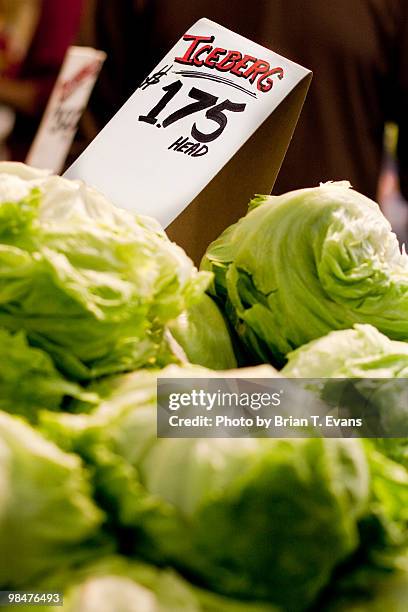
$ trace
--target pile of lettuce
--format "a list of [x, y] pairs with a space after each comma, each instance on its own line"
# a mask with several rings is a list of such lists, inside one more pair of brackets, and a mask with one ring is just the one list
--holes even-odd
[[333, 330], [350, 328], [356, 323], [369, 323], [393, 339], [408, 341], [408, 256], [400, 251], [398, 241], [376, 203], [350, 188], [347, 182], [325, 183], [319, 187], [295, 191], [278, 196], [259, 196], [250, 203], [248, 214], [228, 229], [208, 247], [201, 268], [215, 273], [211, 291], [224, 305], [225, 312], [253, 358], [260, 361], [283, 365], [287, 354], [300, 346]]
[[[199, 273], [184, 252], [169, 240], [155, 221], [118, 209], [90, 187], [17, 164], [2, 163], [0, 175], [0, 589], [64, 591], [66, 612], [315, 612], [375, 611], [406, 612], [408, 592], [408, 453], [406, 440], [324, 439], [316, 430], [311, 438], [157, 438], [157, 378], [307, 378], [308, 391], [328, 403], [359, 413], [363, 401], [384, 429], [406, 426], [407, 402], [404, 381], [408, 371], [408, 260], [376, 205], [341, 182], [278, 196], [255, 198], [248, 214], [210, 246]], [[34, 606], [32, 610], [58, 610], [62, 607]], [[281, 373], [271, 366], [287, 363]], [[257, 367], [235, 369], [237, 363]]]
[[[323, 611], [342, 601], [366, 601], [378, 591], [378, 601], [391, 601], [390, 585], [399, 583], [403, 593], [407, 592], [404, 572], [408, 499], [408, 472], [362, 441], [313, 439], [293, 440], [251, 439], [157, 439], [155, 416], [156, 373], [147, 371], [119, 376], [101, 383], [102, 404], [90, 414], [72, 414], [43, 411], [40, 416], [40, 433], [12, 415], [0, 414], [0, 583], [3, 589], [63, 590], [67, 612], [149, 612], [244, 612]], [[212, 375], [204, 369], [170, 366], [162, 373], [168, 377]], [[277, 375], [267, 366], [240, 372], [246, 377]], [[237, 370], [227, 374], [236, 378]]]
[[[329, 588], [335, 572], [358, 555], [364, 557], [366, 565], [376, 567], [375, 554], [400, 549], [405, 543], [408, 500], [408, 471], [381, 455], [372, 445], [360, 441], [313, 438], [284, 440], [272, 439], [157, 439], [156, 432], [156, 372], [139, 372], [113, 378], [93, 388], [105, 399], [92, 414], [71, 414], [43, 413], [41, 423], [42, 431], [67, 451], [79, 454], [91, 471], [97, 498], [102, 508], [109, 514], [117, 532], [125, 534], [123, 544], [129, 556], [138, 556], [155, 565], [170, 565], [199, 585], [222, 595], [246, 601], [257, 600], [271, 602], [281, 610], [306, 611]], [[165, 378], [211, 376], [210, 371], [169, 366], [159, 374]], [[253, 370], [242, 369], [238, 371], [245, 378], [278, 376], [273, 369], [264, 366]], [[237, 376], [237, 370], [227, 375]]]

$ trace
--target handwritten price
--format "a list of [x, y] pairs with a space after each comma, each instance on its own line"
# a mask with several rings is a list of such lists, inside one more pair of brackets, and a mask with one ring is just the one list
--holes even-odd
[[139, 116], [139, 121], [145, 122], [158, 127], [166, 127], [187, 116], [203, 110], [208, 109], [205, 115], [207, 119], [216, 123], [218, 127], [209, 133], [205, 133], [199, 130], [195, 122], [191, 129], [191, 134], [194, 139], [201, 143], [208, 143], [219, 137], [223, 132], [228, 122], [228, 118], [225, 112], [243, 112], [246, 107], [246, 103], [236, 103], [227, 99], [218, 104], [218, 97], [200, 89], [193, 87], [189, 91], [188, 96], [196, 101], [178, 109], [163, 120], [162, 124], [157, 124], [158, 115], [163, 111], [172, 98], [174, 98], [183, 86], [182, 82], [178, 80], [162, 88], [165, 94], [159, 101], [147, 114]]

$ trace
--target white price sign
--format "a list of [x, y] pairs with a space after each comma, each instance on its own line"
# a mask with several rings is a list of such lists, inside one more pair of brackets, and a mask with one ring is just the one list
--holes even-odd
[[[219, 176], [215, 191], [221, 195], [229, 185], [232, 198], [236, 191], [245, 202], [256, 191], [271, 189], [302, 105], [311, 76], [310, 71], [243, 37], [207, 19], [201, 19], [183, 36], [66, 173], [68, 178], [79, 178], [96, 187], [120, 206], [139, 213], [155, 216], [165, 228], [178, 218], [169, 231], [192, 255], [197, 248], [198, 233], [203, 241], [207, 240], [206, 232], [202, 230], [210, 213], [214, 231], [241, 215], [240, 207], [226, 216], [222, 198], [214, 205], [214, 179]], [[301, 83], [301, 88], [280, 120], [285, 124], [264, 131], [262, 140], [272, 138], [273, 152], [268, 163], [264, 158], [272, 150], [268, 143], [262, 146], [259, 138], [250, 139], [256, 131]], [[206, 204], [200, 206], [199, 218], [186, 224], [187, 217], [181, 213], [191, 202], [205, 199], [206, 186], [210, 187]], [[253, 168], [253, 160], [247, 163], [242, 154], [249, 140], [253, 140], [252, 147], [258, 150], [249, 157], [258, 156], [258, 168]], [[237, 158], [233, 167], [226, 163]], [[219, 172], [228, 166], [227, 172]]]

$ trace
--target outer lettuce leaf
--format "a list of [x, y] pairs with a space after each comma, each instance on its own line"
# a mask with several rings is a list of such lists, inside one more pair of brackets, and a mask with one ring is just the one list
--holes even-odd
[[363, 568], [354, 575], [344, 589], [334, 594], [332, 603], [325, 608], [325, 612], [406, 612], [408, 599], [408, 558], [402, 558], [397, 563], [394, 571], [374, 573]]
[[282, 375], [298, 378], [408, 378], [408, 343], [391, 340], [372, 326], [356, 324], [352, 329], [332, 332], [299, 348], [288, 355], [288, 362], [282, 371]]
[[[155, 563], [169, 563], [217, 592], [237, 598], [267, 600], [289, 611], [305, 610], [329, 581], [334, 567], [355, 551], [359, 544], [357, 523], [367, 509], [369, 493], [368, 471], [361, 443], [357, 440], [301, 439], [297, 440], [247, 439], [156, 439], [156, 380], [154, 374], [138, 373], [114, 379], [109, 394], [106, 381], [101, 392], [106, 399], [97, 411], [90, 415], [43, 415], [43, 427], [52, 438], [81, 454], [87, 463], [93, 467], [98, 499], [116, 518], [118, 525], [129, 530], [126, 542], [134, 540], [136, 553]], [[173, 366], [161, 372], [161, 376], [185, 376], [185, 371]], [[259, 376], [267, 377], [266, 366], [260, 368]], [[243, 370], [241, 376], [252, 377], [254, 373]]]
[[406, 610], [408, 593], [407, 523], [408, 515], [408, 472], [398, 465], [374, 450], [371, 443], [366, 441], [367, 453], [370, 462], [371, 480], [371, 511], [360, 523], [360, 547], [354, 556], [337, 569], [331, 582], [322, 594], [313, 610], [325, 612], [402, 612]]
[[[346, 406], [353, 412], [356, 408], [359, 416], [363, 415], [363, 406], [367, 419], [375, 414], [375, 422], [380, 424], [383, 432], [406, 431], [408, 419], [407, 398], [408, 388], [406, 380], [408, 376], [408, 343], [391, 340], [369, 325], [355, 325], [353, 329], [332, 332], [321, 338], [307, 344], [288, 355], [288, 362], [282, 371], [282, 375], [298, 378], [317, 378], [342, 379], [342, 381], [328, 380], [320, 387], [320, 392], [326, 401], [337, 402]], [[378, 439], [377, 444], [385, 453], [408, 467], [408, 445], [407, 438]]]
[[369, 452], [369, 460], [372, 479], [372, 507], [373, 513], [379, 520], [383, 528], [384, 537], [391, 546], [399, 547], [408, 545], [408, 471], [402, 466], [372, 448]]
[[341, 182], [292, 192], [279, 196], [260, 196], [252, 204], [250, 212], [236, 224], [227, 229], [208, 249], [202, 263], [202, 269], [214, 271], [215, 279], [212, 291], [225, 305], [225, 310], [243, 341], [256, 359], [283, 365], [286, 355], [294, 349], [333, 330], [350, 328], [355, 323], [370, 323], [393, 339], [408, 340], [408, 256], [400, 253], [398, 241], [376, 203], [351, 189], [347, 183]]
[[193, 364], [197, 364], [215, 370], [225, 370], [237, 367], [237, 363], [228, 329], [223, 316], [214, 301], [208, 296], [204, 294], [200, 300], [183, 313], [174, 321], [169, 324], [171, 334], [182, 348], [189, 362]]
[[129, 561], [122, 557], [107, 557], [99, 562], [79, 569], [66, 575], [56, 574], [40, 587], [48, 589], [56, 584], [66, 584], [63, 607], [27, 607], [34, 612], [57, 612], [61, 609], [65, 612], [124, 612], [278, 612], [277, 608], [270, 605], [236, 601], [224, 598], [192, 586], [171, 570], [162, 570], [139, 562]]
[[91, 406], [96, 403], [98, 398], [96, 394], [86, 392], [78, 385], [68, 381], [57, 371], [50, 357], [44, 351], [29, 346], [23, 332], [12, 334], [0, 328], [0, 409], [12, 413], [24, 416], [35, 423], [39, 409], [58, 410], [61, 406], [64, 397], [76, 398], [85, 402], [89, 402]]
[[[375, 422], [382, 425], [382, 431], [386, 432], [389, 427], [394, 431], [407, 424], [407, 400], [408, 344], [391, 340], [370, 325], [355, 325], [353, 329], [333, 332], [298, 349], [288, 355], [288, 363], [282, 371], [283, 375], [303, 379], [315, 379], [312, 383], [319, 395], [327, 401], [347, 408], [351, 416], [363, 416], [367, 424], [375, 414]], [[392, 459], [408, 467], [407, 452], [408, 446], [406, 437], [405, 438], [374, 439], [365, 442], [371, 475], [371, 510], [369, 519], [362, 525], [367, 550], [389, 550], [408, 545], [408, 471]], [[369, 552], [361, 564], [365, 568], [377, 567], [379, 561]], [[377, 452], [374, 447], [382, 452]]]
[[105, 538], [99, 530], [104, 520], [104, 513], [96, 507], [91, 498], [91, 491], [85, 470], [79, 458], [65, 453], [17, 418], [0, 411], [0, 585], [2, 589], [29, 588], [36, 584], [45, 574], [94, 557], [107, 549]]
[[171, 361], [173, 357], [163, 349], [163, 330], [166, 323], [175, 318], [202, 294], [209, 280], [208, 275], [199, 274], [182, 250], [168, 240], [160, 226], [152, 219], [137, 216], [115, 207], [99, 193], [77, 181], [71, 181], [55, 176], [48, 176], [20, 164], [4, 163], [0, 165], [0, 325], [12, 331], [24, 330], [30, 343], [46, 350], [52, 357], [60, 370], [75, 379], [86, 380], [106, 374], [130, 370], [145, 365]]

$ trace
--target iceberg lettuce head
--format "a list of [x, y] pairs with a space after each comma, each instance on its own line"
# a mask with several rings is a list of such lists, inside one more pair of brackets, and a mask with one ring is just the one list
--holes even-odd
[[163, 331], [166, 323], [175, 318], [202, 294], [209, 280], [207, 274], [198, 273], [185, 253], [167, 238], [160, 226], [151, 218], [138, 216], [115, 207], [99, 193], [80, 182], [46, 174], [23, 165], [4, 162], [0, 167], [0, 326], [10, 331], [24, 330], [29, 343], [47, 351], [61, 371], [71, 378], [84, 381], [103, 375], [171, 361], [171, 356], [163, 348]]
[[345, 182], [324, 184], [316, 188], [303, 189], [277, 196], [260, 196], [251, 202], [249, 213], [226, 231], [210, 245], [203, 259], [202, 269], [214, 271], [215, 277], [212, 291], [224, 304], [225, 311], [245, 344], [256, 359], [281, 365], [290, 351], [333, 330], [350, 328], [356, 323], [369, 323], [392, 339], [408, 341], [408, 256], [400, 251], [397, 239], [376, 203], [355, 191]]

